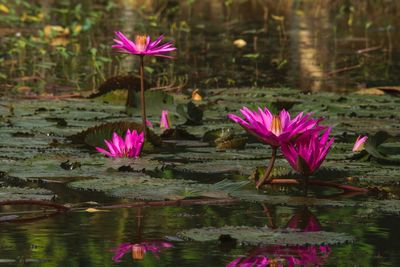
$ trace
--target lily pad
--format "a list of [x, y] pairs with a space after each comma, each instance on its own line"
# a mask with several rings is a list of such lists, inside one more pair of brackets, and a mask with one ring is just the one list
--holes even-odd
[[137, 174], [122, 178], [86, 180], [78, 181], [69, 184], [70, 187], [78, 189], [101, 191], [111, 196], [122, 198], [148, 200], [174, 200], [197, 197], [226, 198], [230, 197], [230, 194], [247, 183], [248, 182], [234, 182], [224, 181], [214, 184], [197, 184], [196, 182], [188, 180], [150, 178], [150, 177], [138, 174]]
[[[4, 164], [0, 169], [5, 172], [10, 176], [24, 180], [39, 180], [51, 182], [57, 182], [64, 183], [82, 179], [108, 178], [110, 180], [120, 177], [126, 177], [128, 173], [120, 171], [121, 166], [130, 166], [131, 171], [141, 173], [145, 170], [154, 171], [159, 168], [162, 169], [164, 165], [159, 162], [144, 158], [134, 159], [115, 159], [106, 158], [100, 155], [96, 155], [84, 158], [71, 157], [64, 155], [57, 155], [52, 159], [48, 159], [41, 157], [25, 160], [21, 160], [13, 161], [12, 164]], [[76, 168], [68, 169], [64, 168], [62, 164], [68, 161], [75, 163]]]
[[[92, 147], [101, 147], [105, 148], [104, 140], [110, 140], [112, 137], [112, 133], [117, 132], [122, 137], [128, 129], [133, 130], [142, 131], [142, 125], [131, 121], [120, 121], [118, 122], [112, 122], [99, 125], [90, 128], [86, 130], [76, 134], [70, 136], [69, 138], [73, 143], [78, 144], [84, 144], [88, 145]], [[157, 146], [161, 145], [161, 141], [160, 137], [150, 130], [149, 131], [147, 137], [152, 144]]]
[[321, 231], [315, 232], [303, 232], [291, 230], [274, 230], [267, 227], [230, 226], [226, 226], [219, 228], [210, 227], [204, 228], [192, 229], [179, 232], [177, 235], [182, 238], [201, 242], [210, 241], [215, 241], [219, 240], [221, 236], [229, 236], [233, 239], [237, 240], [238, 243], [244, 245], [317, 245], [328, 244], [330, 245], [347, 243], [353, 241], [352, 237], [346, 234]]
[[50, 200], [55, 197], [54, 193], [48, 190], [40, 188], [31, 188], [9, 187], [0, 187], [0, 201], [11, 200]]

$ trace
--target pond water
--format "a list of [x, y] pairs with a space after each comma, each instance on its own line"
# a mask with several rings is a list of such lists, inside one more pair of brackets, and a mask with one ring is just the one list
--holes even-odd
[[[93, 146], [103, 142], [102, 132], [97, 140], [90, 132], [75, 138], [70, 137], [100, 123], [128, 120], [141, 121], [137, 109], [130, 118], [125, 114], [124, 99], [112, 98], [113, 93], [97, 99], [37, 100], [21, 100], [3, 99], [1, 103], [0, 160], [0, 200], [15, 199], [53, 200], [57, 203], [70, 205], [72, 210], [46, 217], [40, 216], [50, 214], [37, 206], [2, 206], [0, 210], [0, 266], [235, 266], [235, 262], [258, 261], [268, 265], [283, 264], [338, 266], [396, 266], [400, 264], [398, 240], [399, 236], [400, 193], [398, 189], [400, 152], [398, 119], [399, 107], [397, 97], [352, 94], [345, 97], [332, 93], [305, 94], [293, 89], [240, 88], [242, 89], [210, 89], [202, 104], [208, 103], [201, 125], [184, 125], [186, 117], [173, 109], [187, 102], [180, 94], [164, 95], [160, 92], [147, 93], [148, 103], [155, 104], [148, 111], [156, 133], [162, 132], [158, 127], [159, 109], [170, 108], [172, 125], [178, 125], [193, 136], [170, 140], [164, 135], [165, 147], [146, 145], [142, 157], [135, 160], [115, 160], [106, 158], [94, 151]], [[240, 138], [244, 136], [243, 130], [225, 118], [227, 112], [236, 112], [241, 106], [265, 103], [270, 107], [290, 106], [291, 112], [314, 111], [335, 126], [332, 133], [337, 140], [321, 170], [311, 178], [369, 188], [370, 194], [343, 194], [340, 190], [311, 186], [306, 194], [302, 186], [274, 186], [256, 190], [249, 180], [257, 167], [265, 167], [272, 151], [269, 147], [249, 139], [244, 149], [220, 149], [204, 141], [210, 130], [228, 129]], [[384, 144], [370, 146], [360, 154], [350, 152], [357, 133], [369, 132], [371, 140], [379, 140]], [[274, 177], [297, 177], [279, 153]], [[14, 218], [22, 221], [4, 222]]]
[[[236, 1], [188, 0], [166, 1], [148, 0], [88, 1], [60, 0], [22, 1], [0, 1], [0, 38], [0, 80], [2, 97], [0, 101], [0, 200], [50, 201], [70, 207], [70, 211], [54, 213], [37, 205], [0, 205], [0, 266], [243, 266], [246, 262], [266, 266], [400, 266], [399, 224], [400, 220], [400, 126], [400, 101], [395, 89], [378, 95], [366, 95], [352, 92], [363, 87], [396, 86], [400, 83], [400, 1], [367, 1], [264, 1], [250, 0]], [[369, 190], [369, 194], [344, 194], [341, 190], [315, 186], [269, 186], [255, 190], [254, 177], [264, 170], [271, 155], [270, 147], [259, 143], [226, 118], [227, 113], [237, 113], [243, 107], [268, 106], [274, 113], [284, 108], [295, 114], [306, 111], [325, 118], [324, 125], [331, 125], [335, 142], [322, 167], [311, 179], [361, 187]], [[148, 119], [154, 124], [153, 132], [161, 136], [163, 146], [157, 145], [157, 137], [145, 145], [142, 157], [134, 160], [105, 158], [94, 150], [94, 146], [103, 146], [111, 131], [138, 127], [140, 110], [124, 108], [126, 92], [117, 90], [92, 99], [79, 98], [53, 99], [51, 94], [90, 93], [107, 79], [116, 75], [137, 74], [136, 58], [117, 55], [110, 48], [115, 29], [133, 36], [134, 32], [165, 33], [178, 47], [175, 60], [146, 59], [146, 76], [152, 87], [162, 87], [171, 92], [146, 91]], [[279, 152], [272, 176], [280, 178], [299, 178]], [[172, 126], [179, 129], [168, 134], [158, 127], [161, 109], [169, 109]], [[369, 144], [361, 153], [352, 153], [352, 145], [359, 134], [369, 134]], [[200, 88], [203, 99], [190, 106], [190, 97], [176, 92]], [[90, 128], [103, 123], [103, 131]], [[34, 96], [37, 100], [25, 99]]]
[[[218, 227], [226, 225], [247, 225], [262, 226], [268, 223], [268, 219], [261, 205], [253, 205], [240, 204], [231, 206], [179, 207], [159, 207], [145, 208], [141, 210], [140, 227], [138, 223], [138, 209], [121, 209], [98, 213], [76, 212], [68, 213], [36, 223], [20, 225], [2, 225], [0, 231], [2, 243], [0, 257], [0, 266], [224, 266], [241, 256], [246, 256], [258, 246], [243, 246], [233, 243], [199, 242], [182, 241], [174, 235], [183, 228], [211, 226]], [[397, 227], [400, 222], [398, 217], [381, 216], [373, 218], [365, 218], [362, 211], [357, 213], [352, 209], [324, 209], [311, 209], [320, 221], [324, 230], [345, 232], [357, 237], [357, 242], [352, 244], [332, 245], [329, 254], [320, 257], [318, 262], [324, 266], [398, 266], [400, 262], [397, 243], [399, 232]], [[111, 259], [116, 255], [111, 251], [123, 243], [136, 243], [151, 242], [157, 240], [167, 242], [172, 246], [158, 252], [158, 258], [150, 252], [145, 254], [143, 260], [134, 260], [130, 250], [121, 258], [121, 262], [116, 262]], [[277, 226], [284, 227], [292, 215], [303, 208], [296, 209], [285, 207], [270, 206], [272, 218]], [[264, 253], [271, 259], [281, 256], [271, 253]], [[308, 266], [314, 266], [315, 262], [310, 261]]]

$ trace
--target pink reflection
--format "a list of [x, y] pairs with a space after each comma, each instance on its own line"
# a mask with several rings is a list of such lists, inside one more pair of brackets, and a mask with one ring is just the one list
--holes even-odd
[[122, 243], [117, 247], [110, 250], [115, 253], [112, 259], [115, 262], [121, 262], [121, 258], [127, 253], [131, 252], [133, 260], [142, 260], [146, 253], [150, 252], [157, 258], [159, 258], [159, 253], [165, 249], [173, 247], [173, 243], [162, 241], [151, 241], [147, 242], [143, 242], [134, 244], [132, 243]]
[[[226, 267], [265, 267], [269, 266], [278, 267], [289, 266], [287, 267], [302, 266], [320, 266], [324, 264], [331, 251], [330, 247], [326, 245], [316, 246], [290, 246], [272, 245], [270, 246], [259, 247], [249, 252], [248, 256], [244, 257], [238, 257], [226, 265]], [[292, 217], [287, 224], [286, 228], [298, 229], [305, 232], [321, 231], [321, 225], [315, 216], [306, 208], [305, 208]]]

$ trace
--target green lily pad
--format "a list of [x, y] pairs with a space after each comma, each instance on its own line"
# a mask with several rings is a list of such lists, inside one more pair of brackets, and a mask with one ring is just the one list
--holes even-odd
[[180, 238], [202, 242], [219, 240], [221, 236], [229, 236], [240, 244], [245, 245], [294, 245], [324, 245], [328, 244], [330, 245], [347, 243], [353, 241], [352, 237], [346, 234], [321, 231], [315, 232], [303, 232], [291, 230], [274, 230], [267, 227], [230, 226], [224, 226], [226, 227], [216, 228], [212, 227], [193, 229], [182, 231], [177, 234]]
[[0, 201], [11, 200], [51, 200], [54, 196], [55, 198], [55, 194], [49, 190], [44, 189], [40, 188], [31, 188], [9, 187], [0, 187]]
[[[116, 159], [106, 158], [101, 155], [94, 155], [90, 157], [83, 158], [71, 157], [63, 155], [59, 155], [50, 160], [42, 157], [25, 160], [12, 161], [12, 163], [4, 164], [0, 165], [0, 170], [5, 172], [10, 176], [24, 180], [39, 180], [51, 182], [60, 182], [64, 183], [82, 179], [106, 178], [111, 180], [121, 177], [126, 177], [128, 173], [118, 170], [124, 166], [128, 166], [131, 172], [141, 173], [145, 170], [154, 171], [159, 168], [162, 169], [164, 165], [159, 162], [144, 158], [132, 159]], [[79, 167], [69, 170], [63, 168], [63, 164], [67, 161], [75, 163], [79, 163]]]
[[188, 180], [149, 178], [149, 176], [134, 174], [127, 177], [110, 179], [105, 179], [83, 180], [74, 182], [69, 184], [70, 187], [77, 189], [101, 191], [111, 196], [130, 199], [151, 200], [174, 200], [197, 197], [226, 198], [230, 197], [230, 194], [246, 184], [248, 182], [236, 182], [224, 181], [214, 184], [197, 184], [196, 182]]
[[[131, 121], [120, 121], [118, 122], [112, 122], [99, 125], [90, 128], [86, 130], [68, 137], [73, 143], [78, 144], [85, 144], [94, 147], [101, 147], [105, 148], [104, 140], [111, 140], [114, 132], [117, 132], [122, 137], [128, 129], [133, 130], [142, 131], [142, 125]], [[161, 141], [160, 137], [150, 130], [149, 130], [147, 138], [152, 144], [157, 146], [161, 145]]]

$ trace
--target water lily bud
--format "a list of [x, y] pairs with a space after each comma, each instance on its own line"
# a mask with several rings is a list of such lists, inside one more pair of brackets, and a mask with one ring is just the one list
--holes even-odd
[[242, 48], [247, 45], [247, 42], [245, 40], [241, 39], [238, 39], [234, 41], [233, 44], [238, 48]]

